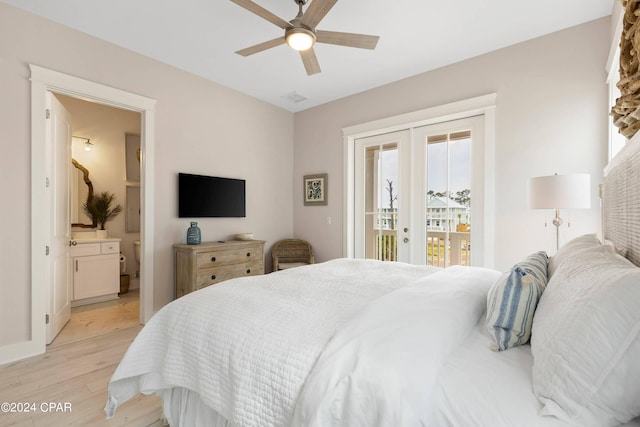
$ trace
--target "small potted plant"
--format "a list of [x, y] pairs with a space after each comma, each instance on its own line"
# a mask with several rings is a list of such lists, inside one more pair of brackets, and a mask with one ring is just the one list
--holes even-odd
[[113, 219], [122, 212], [123, 208], [120, 204], [112, 205], [115, 201], [115, 195], [106, 191], [94, 196], [87, 203], [83, 204], [83, 208], [86, 214], [96, 221], [99, 227], [99, 228], [96, 232], [96, 238], [107, 238], [107, 232], [105, 228], [107, 222]]

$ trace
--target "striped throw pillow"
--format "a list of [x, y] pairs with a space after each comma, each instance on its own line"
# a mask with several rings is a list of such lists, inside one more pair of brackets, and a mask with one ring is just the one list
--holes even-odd
[[487, 328], [493, 339], [491, 349], [495, 351], [502, 351], [529, 342], [535, 309], [547, 283], [547, 268], [548, 258], [546, 253], [541, 251], [531, 255], [523, 261], [516, 264], [499, 278], [489, 291], [487, 297]]

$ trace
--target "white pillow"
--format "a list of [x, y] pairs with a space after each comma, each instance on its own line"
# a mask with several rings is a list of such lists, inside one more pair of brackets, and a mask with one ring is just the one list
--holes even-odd
[[577, 251], [594, 247], [600, 245], [601, 243], [595, 234], [585, 234], [570, 241], [561, 247], [559, 249], [549, 260], [548, 265], [548, 277], [550, 280], [559, 265], [568, 257], [569, 257]]
[[563, 261], [549, 282], [539, 302], [533, 321], [531, 344], [533, 359], [533, 391], [543, 405], [540, 415], [552, 415], [578, 426], [607, 427], [627, 422], [640, 414], [640, 269], [616, 253], [611, 246], [602, 245], [579, 251]]
[[535, 309], [547, 283], [547, 262], [548, 258], [546, 252], [537, 252], [516, 264], [496, 281], [487, 294], [487, 329], [493, 340], [490, 348], [495, 351], [502, 351], [520, 345], [528, 343], [531, 335], [531, 330]]

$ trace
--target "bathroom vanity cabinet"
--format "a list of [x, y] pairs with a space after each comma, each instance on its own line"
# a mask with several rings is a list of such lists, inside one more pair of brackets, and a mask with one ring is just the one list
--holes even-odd
[[73, 295], [72, 306], [76, 306], [99, 302], [117, 298], [120, 287], [119, 249], [120, 239], [93, 239], [89, 240], [73, 240], [70, 252], [72, 267], [72, 273]]

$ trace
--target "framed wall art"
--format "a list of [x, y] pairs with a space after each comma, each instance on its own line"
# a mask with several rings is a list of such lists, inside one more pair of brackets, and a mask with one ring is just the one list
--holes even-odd
[[325, 174], [305, 175], [303, 184], [304, 192], [304, 206], [316, 206], [327, 205], [328, 197], [328, 174], [324, 173]]

